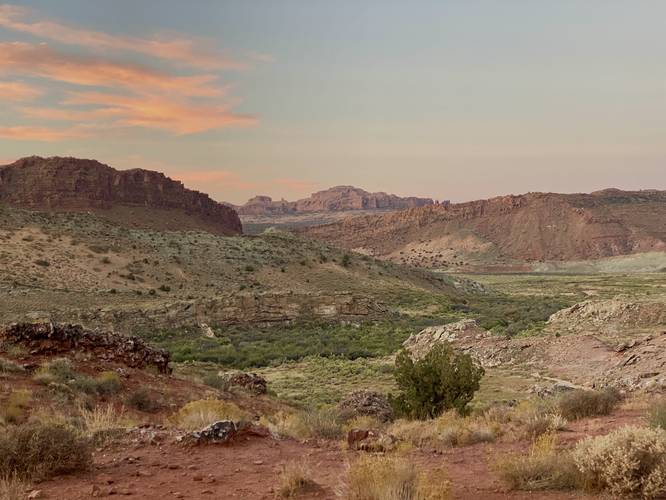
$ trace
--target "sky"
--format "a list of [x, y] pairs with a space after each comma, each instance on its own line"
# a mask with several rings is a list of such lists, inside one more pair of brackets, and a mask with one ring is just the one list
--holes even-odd
[[0, 165], [28, 155], [91, 157], [119, 169], [140, 168], [158, 170], [221, 201], [240, 203], [257, 194], [293, 200], [335, 185], [354, 185], [367, 190], [462, 201], [531, 191], [586, 192], [609, 187], [666, 189], [666, 3], [662, 0], [335, 0], [194, 0], [36, 0], [0, 4]]

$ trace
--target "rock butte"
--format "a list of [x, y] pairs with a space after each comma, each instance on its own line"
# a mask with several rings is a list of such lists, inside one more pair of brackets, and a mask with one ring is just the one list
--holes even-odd
[[185, 188], [181, 182], [173, 180], [158, 172], [140, 169], [119, 171], [94, 160], [56, 157], [44, 158], [35, 156], [22, 159], [0, 168], [0, 204], [33, 210], [71, 212], [91, 212], [125, 226], [166, 230], [203, 230], [222, 235], [233, 235], [242, 233], [242, 226], [238, 215], [232, 208], [211, 199], [208, 195]]

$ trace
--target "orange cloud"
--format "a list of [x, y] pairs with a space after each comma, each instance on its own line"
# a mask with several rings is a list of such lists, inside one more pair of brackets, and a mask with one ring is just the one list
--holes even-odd
[[73, 127], [62, 129], [43, 127], [19, 126], [7, 127], [0, 128], [0, 139], [24, 140], [33, 141], [39, 141], [52, 142], [88, 136], [89, 131], [82, 127]]
[[0, 101], [27, 101], [32, 100], [40, 96], [42, 92], [35, 87], [21, 82], [0, 82]]
[[225, 89], [215, 85], [216, 75], [175, 76], [137, 65], [117, 63], [92, 57], [68, 55], [53, 50], [45, 44], [37, 45], [19, 42], [12, 43], [0, 43], [0, 72], [25, 74], [78, 85], [121, 88], [137, 91], [152, 92], [158, 90], [185, 96], [212, 97], [224, 95]]
[[[250, 126], [256, 124], [256, 118], [231, 112], [227, 106], [196, 104], [163, 96], [124, 96], [95, 92], [85, 92], [71, 95], [64, 103], [71, 105], [92, 105], [100, 107], [90, 111], [71, 112], [71, 118], [77, 120], [82, 120], [113, 116], [115, 125], [126, 126], [136, 126], [166, 130], [178, 134], [189, 134], [234, 126]], [[55, 109], [46, 112], [51, 113], [55, 119], [66, 119], [67, 114]], [[37, 114], [46, 117], [43, 111], [36, 110]]]
[[231, 69], [243, 69], [247, 65], [231, 59], [228, 55], [207, 47], [203, 41], [189, 39], [176, 35], [164, 36], [160, 38], [146, 38], [108, 34], [103, 32], [93, 31], [48, 20], [30, 21], [32, 13], [28, 8], [5, 4], [0, 6], [0, 27], [67, 44], [83, 46], [90, 49], [132, 52], [186, 64], [195, 67], [208, 70]]

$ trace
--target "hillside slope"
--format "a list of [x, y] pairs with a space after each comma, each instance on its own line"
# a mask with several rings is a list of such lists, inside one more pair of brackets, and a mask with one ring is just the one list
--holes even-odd
[[158, 172], [140, 169], [119, 171], [96, 161], [60, 157], [42, 158], [34, 156], [21, 159], [9, 165], [0, 166], [0, 205], [47, 211], [76, 212], [92, 212], [127, 227], [179, 230], [205, 230], [216, 234], [229, 235], [242, 233], [242, 227], [237, 214], [232, 208], [212, 200], [208, 195], [185, 188], [182, 183], [173, 180]]
[[384, 215], [351, 218], [332, 224], [304, 229], [301, 234], [381, 257], [427, 267], [503, 265], [514, 266], [530, 262], [584, 260], [655, 251], [666, 251], [666, 191], [636, 191], [605, 190], [588, 194], [531, 193], [451, 205], [432, 205]]

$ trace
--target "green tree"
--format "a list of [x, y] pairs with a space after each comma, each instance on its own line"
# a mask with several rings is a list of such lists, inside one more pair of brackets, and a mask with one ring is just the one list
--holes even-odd
[[400, 392], [397, 397], [390, 398], [397, 414], [411, 418], [424, 419], [433, 418], [450, 409], [455, 409], [462, 414], [478, 389], [480, 380], [484, 374], [484, 369], [467, 354], [457, 353], [447, 344], [438, 344], [421, 360], [413, 361], [405, 349], [398, 354], [395, 363], [395, 379]]

